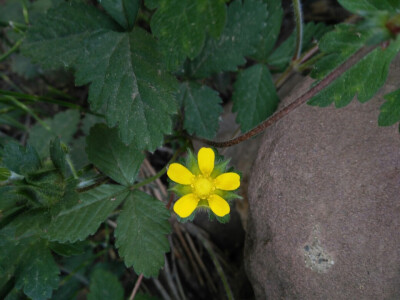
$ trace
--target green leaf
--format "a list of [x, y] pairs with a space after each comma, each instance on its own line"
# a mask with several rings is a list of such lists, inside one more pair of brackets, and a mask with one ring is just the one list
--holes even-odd
[[117, 130], [109, 128], [101, 123], [91, 128], [90, 134], [87, 138], [87, 146], [86, 151], [91, 162], [104, 173], [115, 181], [128, 187], [134, 183], [140, 167], [144, 159], [144, 154], [133, 144], [126, 146], [118, 137]]
[[24, 185], [24, 190], [29, 191], [30, 197], [35, 202], [39, 202], [42, 206], [50, 207], [54, 205], [60, 201], [63, 197], [66, 191], [67, 183], [62, 176], [59, 171], [55, 170], [44, 170], [46, 169], [31, 173], [25, 176], [25, 180], [28, 185]]
[[2, 162], [5, 167], [14, 172], [21, 175], [25, 175], [32, 172], [36, 171], [42, 167], [41, 161], [35, 149], [28, 144], [26, 147], [21, 146], [15, 142], [10, 142], [5, 145], [3, 151], [3, 155]]
[[22, 289], [27, 296], [35, 300], [47, 299], [51, 297], [52, 291], [58, 287], [59, 277], [59, 269], [46, 245], [44, 241], [40, 240], [37, 242], [29, 245], [29, 247], [25, 253], [16, 271], [16, 288]]
[[227, 23], [219, 39], [208, 38], [200, 55], [186, 66], [188, 72], [192, 77], [199, 78], [207, 77], [215, 73], [223, 71], [236, 71], [238, 65], [243, 65], [246, 61], [245, 57], [256, 53], [255, 45], [259, 44], [262, 39], [261, 34], [262, 30], [266, 27], [266, 20], [267, 12], [266, 5], [257, 0], [246, 0], [242, 5], [242, 1], [236, 0], [229, 5], [227, 16]]
[[223, 110], [220, 104], [222, 101], [216, 91], [204, 85], [202, 86], [194, 82], [186, 82], [181, 84], [181, 87], [178, 96], [184, 108], [184, 127], [188, 132], [190, 134], [194, 134], [201, 137], [210, 138], [215, 137], [218, 129], [219, 117]]
[[102, 123], [104, 120], [104, 119], [92, 114], [87, 114], [82, 120], [82, 130], [85, 135], [89, 135], [90, 131], [91, 128], [98, 123]]
[[268, 57], [273, 49], [278, 38], [281, 29], [281, 25], [283, 17], [283, 11], [280, 0], [263, 0], [263, 2], [267, 4], [268, 16], [267, 15], [266, 25], [261, 32], [262, 39], [256, 44], [256, 52], [251, 57], [258, 61], [265, 61]]
[[388, 10], [390, 11], [396, 9], [400, 9], [400, 3], [396, 0], [342, 0], [338, 0], [338, 1], [343, 7], [352, 12], [357, 14], [361, 14], [365, 12], [375, 12], [378, 10]]
[[165, 53], [167, 65], [172, 69], [180, 65], [186, 57], [193, 59], [199, 54], [203, 47], [206, 36], [206, 30], [216, 39], [220, 34], [225, 24], [226, 14], [226, 8], [224, 0], [162, 0], [151, 20], [151, 28], [154, 35], [160, 39], [160, 46]]
[[62, 244], [63, 243], [53, 242], [49, 242], [49, 246], [51, 249], [53, 251], [59, 255], [67, 257], [69, 256], [82, 254], [85, 250], [85, 248], [88, 244], [85, 242], [77, 242], [72, 244], [68, 243]]
[[68, 68], [73, 67], [77, 60], [83, 56], [85, 48], [85, 41], [95, 32], [103, 31], [104, 29], [117, 30], [117, 27], [113, 20], [96, 8], [77, 1], [65, 2], [49, 10], [46, 17], [40, 19], [37, 23], [30, 27], [27, 33], [27, 37], [22, 47], [22, 52], [36, 62], [47, 69]]
[[29, 141], [37, 150], [40, 156], [44, 157], [48, 156], [49, 152], [49, 144], [52, 139], [58, 136], [64, 144], [69, 144], [77, 130], [80, 116], [78, 111], [74, 110], [66, 110], [68, 111], [61, 112], [57, 114], [51, 119], [45, 119], [44, 121], [51, 129], [50, 131], [45, 128], [40, 124], [38, 123], [33, 126], [30, 131], [29, 137]]
[[273, 114], [278, 105], [279, 99], [269, 70], [265, 65], [257, 64], [241, 72], [240, 72], [234, 85], [234, 90], [232, 98], [234, 103], [233, 107], [233, 111], [238, 113], [236, 120], [241, 126], [241, 130], [245, 132], [251, 129]]
[[[268, 58], [267, 61], [268, 64], [274, 67], [278, 70], [282, 70], [286, 68], [294, 56], [296, 41], [295, 31], [293, 31], [291, 35], [277, 48], [274, 51]], [[312, 41], [318, 41], [321, 36], [331, 28], [322, 23], [318, 23], [310, 22], [304, 25], [304, 29], [302, 47], [302, 52], [305, 52], [313, 46]]]
[[397, 90], [393, 92], [384, 96], [384, 97], [387, 101], [380, 108], [380, 113], [378, 121], [379, 126], [390, 126], [394, 124], [400, 120], [400, 90]]
[[90, 291], [86, 298], [89, 300], [103, 300], [101, 299], [107, 300], [111, 299], [115, 300], [124, 299], [124, 291], [122, 286], [117, 277], [112, 273], [101, 269], [97, 269], [92, 273], [90, 283], [90, 288], [89, 286]]
[[176, 80], [164, 71], [161, 62], [161, 58], [156, 51], [157, 45], [154, 39], [147, 33], [141, 29], [135, 29], [130, 33], [107, 32], [93, 36], [87, 47], [88, 54], [86, 60], [82, 61], [76, 74], [76, 81], [79, 86], [91, 82], [89, 93], [89, 101], [93, 110], [98, 111], [107, 106], [105, 113], [108, 126], [113, 127], [118, 124], [122, 141], [126, 144], [135, 143], [138, 147], [152, 151], [163, 143], [163, 134], [171, 132], [172, 126], [170, 115], [176, 113], [177, 107], [173, 94], [176, 89]]
[[322, 79], [326, 76], [333, 70], [341, 64], [362, 47], [363, 47], [370, 36], [370, 31], [363, 31], [354, 25], [348, 24], [338, 24], [334, 30], [325, 34], [321, 39], [319, 46], [320, 51], [326, 54], [324, 57], [316, 62], [311, 73], [311, 77], [318, 79]]
[[126, 190], [123, 186], [109, 185], [104, 185], [81, 194], [80, 195], [80, 202], [76, 205], [70, 208], [63, 210], [53, 219], [48, 228], [47, 238], [53, 241], [66, 242], [74, 242], [79, 240], [83, 240], [88, 236], [95, 233], [100, 225], [108, 216], [125, 198], [127, 194]]
[[18, 193], [16, 188], [12, 186], [2, 186], [4, 187], [0, 187], [0, 212], [2, 216], [2, 218], [4, 217], [4, 213], [7, 212], [13, 208], [17, 206], [22, 205], [27, 201], [26, 197], [23, 196]]
[[105, 113], [108, 126], [113, 127], [118, 124], [121, 138], [125, 144], [135, 143], [138, 147], [152, 151], [162, 144], [164, 134], [171, 132], [172, 128], [171, 115], [178, 111], [174, 96], [177, 86], [176, 79], [166, 72], [160, 55], [157, 51], [158, 46], [156, 40], [144, 30], [137, 28], [130, 32], [122, 32], [111, 31], [117, 29], [106, 15], [92, 7], [81, 3], [71, 2], [62, 4], [48, 12], [47, 16], [28, 32], [27, 42], [23, 46], [25, 54], [40, 62], [44, 67], [53, 67], [70, 66], [76, 68], [76, 85], [82, 85], [91, 83], [89, 91], [89, 100], [92, 110]]
[[58, 137], [55, 138], [55, 139], [50, 142], [50, 156], [53, 163], [56, 169], [58, 169], [65, 178], [67, 174], [66, 155], [66, 154], [62, 146]]
[[97, 0], [102, 5], [109, 15], [113, 17], [113, 19], [119, 23], [123, 28], [128, 29], [132, 29], [140, 6], [140, 0]]
[[323, 107], [329, 106], [333, 101], [337, 108], [347, 106], [356, 94], [359, 101], [363, 103], [371, 99], [376, 92], [382, 87], [386, 80], [390, 64], [392, 60], [400, 49], [400, 39], [391, 44], [388, 48], [384, 49], [377, 48], [366, 56], [362, 58], [359, 62], [343, 74], [325, 89], [311, 99], [307, 104]]
[[118, 247], [120, 256], [124, 258], [125, 264], [128, 267], [132, 266], [137, 274], [141, 273], [146, 277], [155, 277], [164, 265], [164, 253], [170, 250], [166, 235], [170, 233], [171, 229], [168, 221], [170, 214], [163, 203], [141, 191], [136, 190], [131, 192], [117, 221], [118, 225], [115, 231], [116, 241], [116, 246]]
[[0, 181], [6, 181], [11, 175], [11, 171], [6, 168], [0, 167]]

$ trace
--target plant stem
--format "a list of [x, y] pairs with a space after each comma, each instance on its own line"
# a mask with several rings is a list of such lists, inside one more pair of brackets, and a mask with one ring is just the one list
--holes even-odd
[[32, 95], [21, 93], [3, 90], [0, 89], [0, 95], [13, 96], [13, 97], [22, 99], [33, 102], [45, 102], [59, 105], [61, 106], [79, 110], [84, 112], [87, 113], [101, 117], [105, 117], [101, 114], [95, 113], [88, 110], [84, 108], [79, 105], [72, 103], [47, 97]]
[[129, 298], [129, 300], [133, 300], [139, 288], [143, 278], [143, 274], [140, 274], [136, 282], [131, 294]]
[[0, 97], [0, 101], [2, 98], [12, 102], [15, 106], [21, 109], [25, 112], [32, 116], [37, 122], [43, 126], [46, 130], [51, 131], [51, 129], [46, 123], [42, 121], [36, 113], [24, 104], [14, 97], [12, 96], [3, 96], [5, 97]]
[[74, 178], [74, 179], [78, 179], [79, 178], [77, 174], [76, 170], [71, 159], [69, 155], [66, 155], [66, 161], [69, 167]]
[[301, 4], [300, 0], [292, 0], [296, 24], [296, 45], [295, 52], [294, 56], [292, 60], [296, 60], [300, 58], [301, 54], [302, 47], [303, 33], [303, 18], [302, 13]]
[[13, 53], [16, 51], [17, 51], [21, 44], [23, 40], [24, 39], [21, 39], [17, 41], [7, 52], [0, 56], [0, 62], [4, 61], [6, 59]]
[[240, 143], [247, 140], [260, 133], [264, 130], [269, 127], [306, 102], [321, 91], [354, 65], [362, 58], [375, 49], [376, 46], [372, 47], [363, 47], [341, 65], [333, 71], [317, 84], [293, 102], [277, 112], [276, 113], [253, 129], [238, 137], [237, 138], [221, 142], [217, 142], [201, 138], [193, 137], [192, 138], [217, 148], [229, 147]]

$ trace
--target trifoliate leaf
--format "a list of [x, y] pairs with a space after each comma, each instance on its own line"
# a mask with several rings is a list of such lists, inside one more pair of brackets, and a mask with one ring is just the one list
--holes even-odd
[[364, 12], [375, 12], [378, 10], [388, 10], [390, 11], [396, 9], [400, 9], [400, 2], [396, 0], [361, 0], [363, 1], [357, 0], [338, 0], [338, 1], [343, 7], [352, 12], [357, 14], [361, 14]]
[[204, 85], [202, 86], [194, 82], [181, 83], [180, 91], [178, 95], [184, 108], [184, 127], [188, 132], [190, 134], [194, 134], [201, 137], [208, 138], [214, 138], [218, 129], [218, 123], [219, 117], [223, 110], [220, 104], [222, 101], [216, 91]]
[[280, 32], [283, 15], [283, 10], [281, 5], [281, 1], [271, 0], [263, 0], [263, 2], [267, 4], [267, 9], [268, 13], [266, 21], [266, 25], [261, 32], [262, 39], [259, 42], [255, 47], [257, 52], [251, 56], [253, 58], [258, 61], [265, 61], [270, 54], [275, 45], [278, 38]]
[[171, 114], [176, 113], [177, 107], [174, 96], [177, 86], [176, 80], [165, 71], [161, 56], [157, 51], [157, 44], [150, 34], [139, 28], [123, 33], [114, 31], [115, 27], [108, 17], [93, 7], [80, 3], [71, 2], [62, 4], [49, 11], [46, 17], [30, 30], [24, 48], [25, 53], [46, 67], [72, 66], [76, 71], [76, 85], [82, 85], [91, 83], [89, 91], [89, 100], [92, 110], [105, 113], [108, 126], [113, 127], [118, 124], [121, 138], [125, 144], [135, 143], [138, 147], [152, 151], [162, 143], [164, 133], [170, 133], [172, 129]]
[[382, 87], [386, 80], [390, 64], [393, 59], [400, 49], [400, 39], [391, 44], [388, 48], [384, 49], [377, 48], [366, 56], [322, 91], [311, 99], [307, 104], [323, 107], [329, 106], [333, 101], [337, 108], [347, 106], [356, 94], [359, 101], [363, 103], [371, 99], [376, 92]]
[[118, 124], [122, 141], [127, 144], [133, 143], [142, 149], [153, 150], [163, 142], [163, 134], [172, 132], [171, 114], [176, 113], [177, 107], [173, 94], [176, 87], [176, 82], [174, 78], [162, 70], [161, 59], [156, 51], [157, 46], [155, 40], [147, 33], [141, 29], [135, 29], [130, 33], [106, 32], [93, 36], [88, 43], [87, 49], [88, 53], [86, 60], [81, 62], [76, 75], [76, 81], [79, 86], [91, 82], [89, 93], [89, 101], [93, 110], [97, 111], [105, 109], [107, 124], [112, 127]]
[[380, 113], [378, 121], [379, 126], [390, 126], [394, 124], [399, 121], [400, 121], [400, 90], [397, 90], [393, 92], [384, 96], [384, 97], [387, 101], [380, 108]]
[[45, 157], [49, 155], [49, 144], [52, 139], [58, 136], [64, 144], [69, 144], [77, 130], [79, 121], [79, 112], [75, 110], [66, 110], [68, 111], [61, 112], [57, 114], [52, 118], [42, 120], [50, 127], [51, 130], [48, 130], [41, 125], [42, 124], [36, 123], [31, 129], [29, 135], [29, 142], [36, 148], [38, 152], [41, 157]]
[[166, 236], [171, 230], [168, 220], [170, 216], [169, 211], [165, 208], [165, 204], [139, 190], [131, 192], [117, 221], [118, 225], [115, 231], [116, 239], [116, 244], [120, 255], [124, 260], [127, 267], [133, 266], [134, 270], [138, 274], [142, 273], [145, 277], [155, 277], [164, 265], [164, 256], [165, 252], [169, 251], [169, 244]]
[[70, 2], [65, 2], [49, 10], [45, 18], [41, 19], [28, 30], [26, 39], [22, 47], [23, 53], [42, 66], [48, 69], [67, 68], [73, 67], [77, 60], [84, 55], [85, 47], [85, 42], [89, 36], [95, 33], [106, 29], [117, 30], [116, 23], [104, 13], [94, 7], [75, 1]]
[[128, 186], [132, 185], [135, 181], [139, 169], [144, 159], [144, 154], [133, 144], [126, 146], [119, 138], [116, 129], [111, 129], [101, 123], [91, 128], [90, 134], [87, 138], [87, 146], [86, 151], [91, 162], [104, 173], [115, 181], [123, 185]]
[[122, 286], [117, 277], [112, 273], [108, 271], [100, 269], [96, 269], [91, 276], [90, 282], [89, 293], [87, 296], [87, 300], [110, 300], [108, 299], [123, 300], [124, 298], [124, 291]]
[[242, 1], [236, 0], [229, 5], [227, 16], [227, 23], [219, 39], [208, 38], [200, 55], [187, 65], [187, 71], [193, 77], [200, 78], [207, 77], [215, 73], [223, 71], [236, 71], [238, 66], [246, 63], [245, 56], [253, 55], [256, 51], [255, 47], [262, 39], [260, 32], [266, 27], [266, 23], [267, 10], [266, 5], [257, 0], [246, 0], [242, 5]]
[[269, 69], [264, 65], [258, 64], [260, 65], [255, 65], [239, 73], [234, 86], [234, 90], [232, 98], [234, 103], [233, 107], [233, 111], [238, 113], [236, 120], [241, 126], [241, 130], [245, 132], [251, 129], [273, 114], [278, 105], [279, 99]]
[[206, 31], [209, 31], [212, 36], [216, 38], [220, 35], [225, 24], [226, 14], [226, 8], [224, 0], [161, 0], [157, 10], [153, 16], [151, 22], [151, 28], [154, 35], [160, 39], [160, 44], [161, 48], [165, 54], [167, 64], [171, 69], [180, 65], [186, 57], [193, 59], [199, 54], [203, 47], [206, 36]]
[[80, 203], [68, 209], [63, 210], [53, 219], [48, 228], [47, 238], [53, 241], [66, 242], [74, 242], [79, 240], [83, 240], [88, 236], [95, 233], [99, 226], [118, 205], [126, 198], [127, 192], [125, 191], [125, 187], [113, 185], [104, 185], [80, 194]]
[[21, 146], [15, 142], [9, 142], [4, 146], [3, 153], [2, 164], [10, 170], [18, 174], [23, 175], [36, 171], [42, 167], [41, 161], [35, 149], [31, 146], [29, 144], [25, 147]]
[[[35, 300], [47, 299], [51, 297], [52, 291], [58, 287], [59, 277], [59, 269], [47, 247], [47, 243], [39, 239], [37, 242], [29, 244], [29, 247], [22, 258], [16, 273], [16, 286], [18, 289], [22, 289], [27, 296]], [[23, 245], [19, 245], [20, 248]]]
[[353, 54], [362, 47], [363, 47], [370, 36], [370, 32], [361, 30], [357, 26], [349, 24], [338, 24], [334, 30], [325, 34], [321, 39], [319, 46], [320, 51], [326, 54], [324, 57], [316, 62], [311, 73], [311, 77], [318, 79], [322, 79], [351, 56]]
[[[296, 41], [295, 30], [279, 47], [275, 49], [273, 53], [267, 58], [267, 63], [272, 66], [278, 70], [282, 70], [286, 68], [290, 62], [293, 57], [295, 52]], [[304, 25], [304, 29], [302, 47], [302, 52], [306, 51], [313, 46], [312, 41], [318, 41], [320, 37], [331, 28], [322, 23], [316, 23], [310, 22]]]
[[125, 29], [132, 29], [135, 22], [136, 16], [140, 6], [140, 0], [97, 0], [103, 6], [107, 13]]

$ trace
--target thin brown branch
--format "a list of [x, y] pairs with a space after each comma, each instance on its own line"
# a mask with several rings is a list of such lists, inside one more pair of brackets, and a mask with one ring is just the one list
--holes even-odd
[[135, 296], [138, 291], [143, 278], [143, 274], [140, 274], [136, 282], [131, 294], [129, 298], [129, 300], [133, 300]]
[[280, 110], [259, 125], [253, 129], [238, 137], [227, 141], [219, 142], [209, 140], [201, 138], [193, 137], [195, 139], [211, 146], [219, 148], [229, 147], [240, 143], [247, 140], [260, 133], [264, 130], [272, 125], [309, 100], [314, 96], [320, 92], [349, 69], [362, 58], [375, 49], [376, 47], [363, 47], [352, 56], [345, 62], [333, 71], [316, 85], [293, 102]]

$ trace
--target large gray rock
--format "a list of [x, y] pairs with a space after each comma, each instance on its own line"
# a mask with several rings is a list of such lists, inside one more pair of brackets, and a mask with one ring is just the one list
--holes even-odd
[[[363, 105], [355, 100], [345, 108], [317, 108], [304, 105], [265, 132], [253, 170], [249, 188], [249, 213], [245, 253], [246, 269], [258, 299], [400, 299], [400, 137], [396, 126], [383, 128], [377, 125], [379, 107], [384, 101], [383, 94], [394, 90], [400, 86], [400, 65], [398, 61], [392, 68], [388, 82], [378, 96]], [[293, 96], [286, 99], [283, 104], [290, 102], [309, 86], [310, 80], [296, 88]]]

